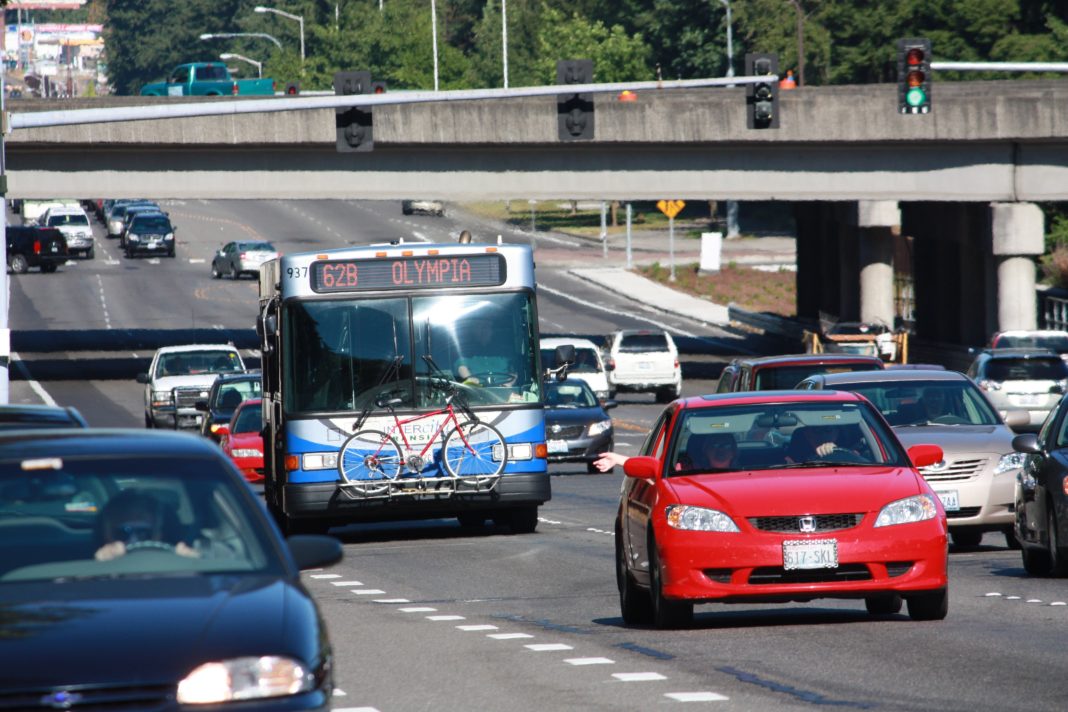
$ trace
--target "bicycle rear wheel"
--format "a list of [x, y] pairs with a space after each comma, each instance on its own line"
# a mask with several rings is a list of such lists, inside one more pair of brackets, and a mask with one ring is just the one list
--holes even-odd
[[463, 422], [449, 434], [445, 440], [442, 455], [442, 461], [446, 470], [451, 476], [459, 478], [480, 478], [497, 476], [504, 468], [507, 460], [507, 450], [503, 437], [497, 429], [487, 423], [471, 421]]
[[347, 440], [339, 451], [338, 467], [341, 477], [348, 482], [364, 482], [378, 480], [392, 480], [397, 478], [403, 466], [402, 452], [395, 440], [384, 432], [373, 430], [364, 430], [356, 433]]

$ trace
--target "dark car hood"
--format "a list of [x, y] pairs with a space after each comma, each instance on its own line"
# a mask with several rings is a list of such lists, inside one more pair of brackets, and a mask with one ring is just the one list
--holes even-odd
[[304, 590], [277, 576], [236, 576], [214, 575], [57, 582], [0, 583], [0, 642], [14, 652], [0, 669], [0, 690], [117, 682], [145, 684], [174, 684], [203, 662], [246, 655], [287, 654], [308, 661], [308, 642], [288, 633], [299, 620], [315, 631], [316, 613]]
[[607, 414], [601, 407], [589, 407], [585, 408], [545, 408], [545, 415], [546, 426], [556, 423], [562, 425], [583, 424], [609, 419]]

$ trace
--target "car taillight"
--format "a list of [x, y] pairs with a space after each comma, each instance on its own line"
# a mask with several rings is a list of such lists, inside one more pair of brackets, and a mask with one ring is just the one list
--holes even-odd
[[979, 381], [978, 380], [978, 385], [984, 390], [989, 391], [993, 391], [1000, 390], [1002, 386], [1001, 382], [994, 381], [992, 380], [984, 379]]
[[34, 253], [36, 254], [40, 254], [41, 252], [41, 245], [40, 240], [34, 240], [33, 247]]
[[614, 370], [616, 366], [615, 362], [613, 358], [609, 358], [606, 363], [606, 370], [610, 371]]
[[248, 259], [248, 257], [247, 253], [243, 252], [239, 254], [239, 259], [244, 260]]
[[680, 364], [678, 359], [676, 358], [674, 361], [674, 368], [679, 368]]
[[239, 91], [239, 87], [237, 82], [235, 80], [232, 85], [232, 95], [238, 95]]

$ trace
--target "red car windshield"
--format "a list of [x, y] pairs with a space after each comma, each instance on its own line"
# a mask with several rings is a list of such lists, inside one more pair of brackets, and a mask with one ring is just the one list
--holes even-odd
[[670, 475], [744, 470], [831, 466], [911, 466], [908, 456], [894, 435], [866, 402], [813, 402], [761, 403], [705, 408], [684, 411], [675, 429], [668, 461]]

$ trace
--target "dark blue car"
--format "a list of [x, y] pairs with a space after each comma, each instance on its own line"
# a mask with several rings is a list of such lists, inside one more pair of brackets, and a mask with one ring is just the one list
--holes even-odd
[[194, 435], [161, 431], [81, 429], [0, 434], [0, 648], [5, 650], [0, 668], [0, 709], [189, 709], [244, 699], [241, 709], [328, 709], [332, 692], [332, 649], [316, 605], [299, 580], [299, 569], [327, 566], [341, 559], [340, 542], [325, 536], [293, 536], [286, 542], [235, 468], [214, 443]]

